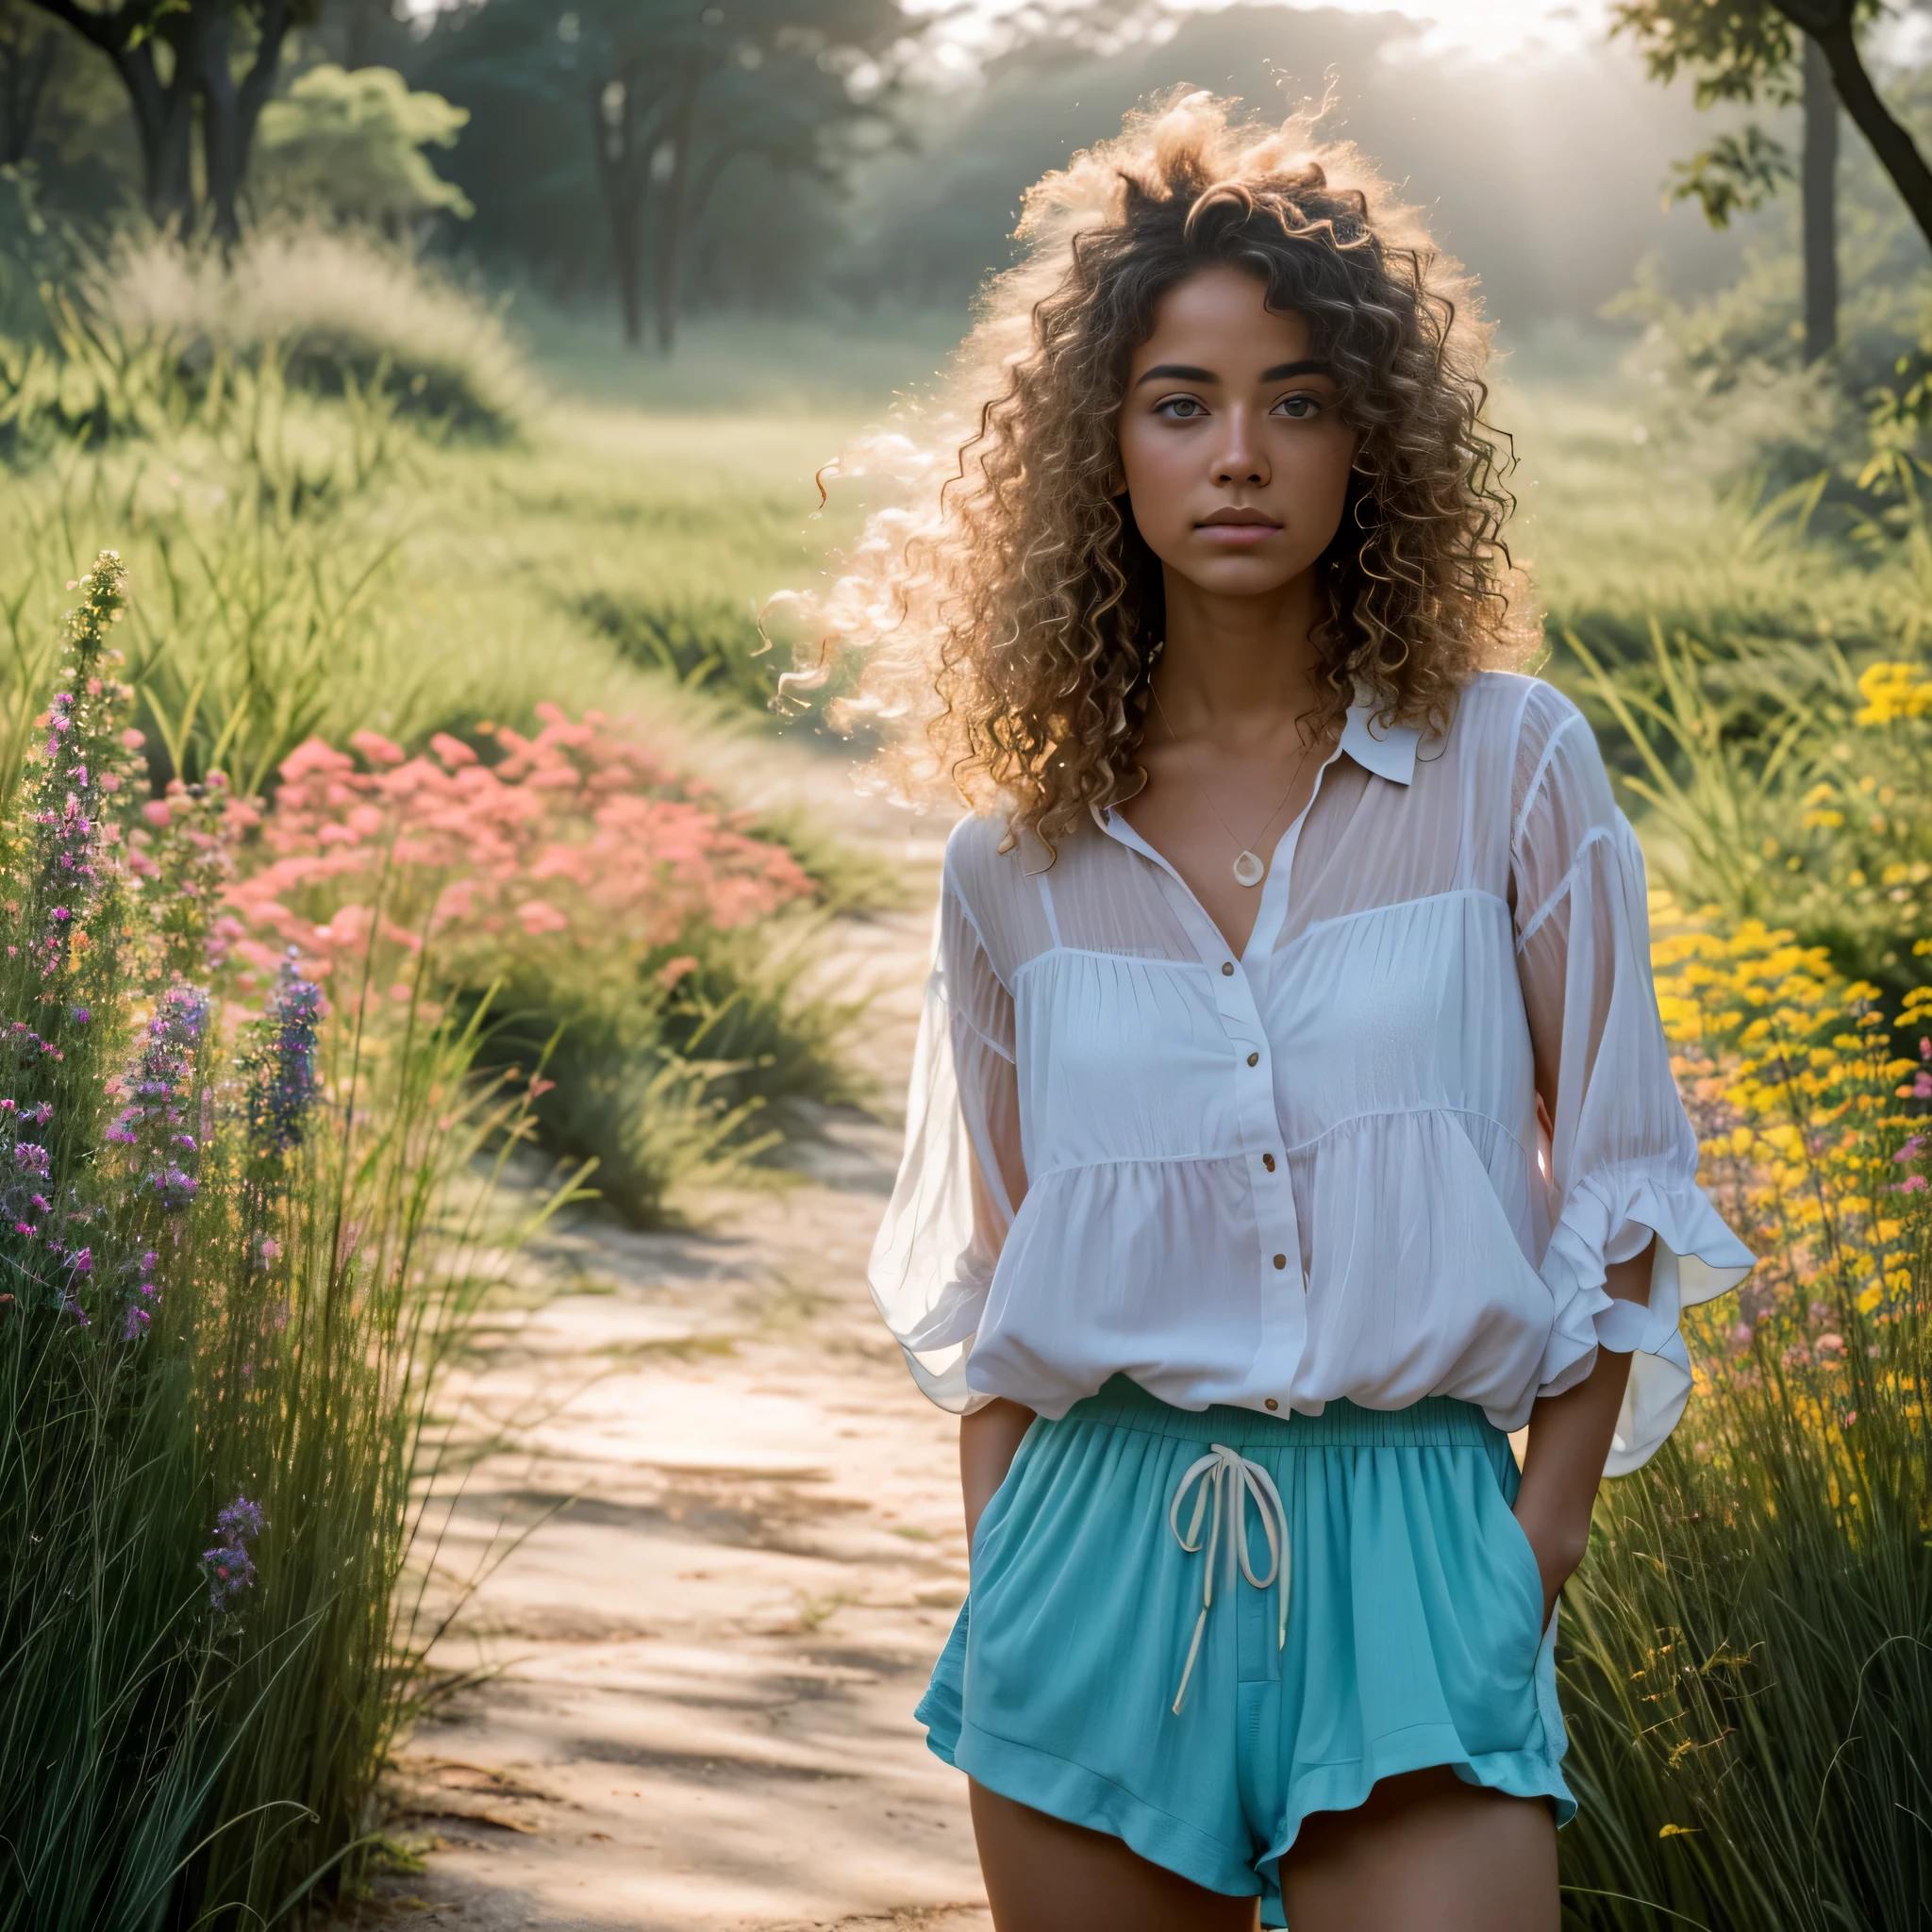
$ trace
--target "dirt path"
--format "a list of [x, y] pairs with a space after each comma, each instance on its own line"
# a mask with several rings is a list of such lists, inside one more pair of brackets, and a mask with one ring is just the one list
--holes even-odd
[[[719, 1928], [900, 1926], [981, 1932], [989, 1925], [959, 1778], [930, 1757], [910, 1713], [966, 1587], [952, 1422], [919, 1398], [869, 1305], [862, 1270], [897, 1152], [892, 1126], [856, 1115], [828, 1118], [810, 1180], [780, 1195], [736, 1203], [701, 1236], [637, 1236], [589, 1215], [549, 1234], [527, 1257], [531, 1308], [492, 1330], [461, 1392], [471, 1410], [514, 1429], [519, 1449], [485, 1464], [443, 1543], [441, 1572], [467, 1575], [503, 1524], [536, 1525], [470, 1602], [437, 1661], [494, 1672], [416, 1730], [402, 1761], [403, 1824], [434, 1839], [425, 1871], [387, 1889], [424, 1907], [412, 1923], [482, 1932], [513, 1927], [697, 1932]], [[845, 988], [874, 986], [861, 1050], [892, 1109], [902, 1092], [924, 973], [941, 827], [909, 843], [901, 829], [895, 853], [921, 885], [916, 910], [845, 926], [835, 967]]]

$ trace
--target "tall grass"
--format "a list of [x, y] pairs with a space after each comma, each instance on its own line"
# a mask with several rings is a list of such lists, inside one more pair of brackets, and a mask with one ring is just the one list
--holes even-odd
[[110, 636], [124, 608], [119, 561], [107, 556], [80, 579], [57, 695], [0, 803], [8, 938], [0, 978], [0, 1927], [107, 1932], [175, 1924], [273, 1924], [352, 1874], [368, 1843], [369, 1800], [390, 1739], [419, 1687], [420, 1650], [395, 1644], [411, 1608], [405, 1582], [411, 1485], [436, 1468], [433, 1390], [477, 1292], [477, 1226], [451, 1215], [452, 1185], [486, 1144], [515, 1137], [520, 1109], [470, 1080], [477, 1031], [439, 1018], [424, 999], [373, 998], [371, 977], [323, 991], [286, 970], [255, 1013], [239, 1001], [206, 886], [220, 874], [219, 812], [185, 811], [141, 853], [128, 841], [142, 798]]
[[1598, 1928], [1902, 1928], [1932, 1923], [1932, 1187], [1926, 1164], [1932, 996], [1924, 984], [1925, 800], [1908, 779], [1932, 750], [1932, 688], [1910, 666], [1879, 662], [1855, 679], [1841, 658], [1810, 667], [1811, 694], [1778, 700], [1740, 725], [1712, 691], [1713, 654], [1657, 636], [1654, 698], [1592, 664], [1601, 697], [1641, 745], [1646, 836], [1664, 874], [1707, 908], [1689, 924], [1664, 910], [1656, 953], [1659, 998], [1713, 1189], [1761, 1260], [1731, 1310], [1690, 1324], [1697, 1387], [1678, 1433], [1646, 1470], [1605, 1488], [1586, 1565], [1568, 1592], [1560, 1662], [1581, 1813], [1561, 1844], [1571, 1922]]

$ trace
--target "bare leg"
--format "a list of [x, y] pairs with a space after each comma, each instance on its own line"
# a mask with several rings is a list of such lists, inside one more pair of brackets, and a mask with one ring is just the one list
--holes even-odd
[[1547, 1804], [1466, 1785], [1445, 1766], [1379, 1782], [1357, 1811], [1314, 1814], [1306, 1821], [1283, 1869], [1284, 1904], [1292, 1932], [1557, 1932], [1560, 1918], [1555, 1825]]
[[970, 1788], [973, 1821], [996, 1932], [1256, 1932], [1258, 1909], [1257, 1899], [1211, 1892], [1138, 1856], [1118, 1839], [1053, 1818], [972, 1783]]

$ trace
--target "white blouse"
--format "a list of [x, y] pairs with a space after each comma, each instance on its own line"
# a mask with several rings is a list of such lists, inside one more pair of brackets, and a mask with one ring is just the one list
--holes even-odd
[[[1678, 1310], [1734, 1288], [1753, 1260], [1697, 1187], [1698, 1145], [1674, 1086], [1650, 974], [1643, 860], [1580, 712], [1546, 683], [1488, 672], [1464, 688], [1446, 735], [1371, 726], [1372, 706], [1357, 702], [1304, 811], [1276, 846], [1252, 936], [1239, 959], [1171, 865], [1113, 810], [1057, 844], [1001, 851], [1003, 823], [968, 818], [948, 842], [933, 969], [913, 1073], [903, 1166], [871, 1260], [872, 1291], [922, 1390], [956, 1412], [1002, 1395], [1054, 1418], [1120, 1371], [1170, 1405], [1319, 1413], [1332, 1398], [1391, 1410], [1437, 1394], [1480, 1405], [1499, 1428], [1520, 1428], [1535, 1402], [1586, 1377], [1600, 1348], [1637, 1353], [1607, 1473], [1639, 1468], [1677, 1423], [1691, 1383]], [[1605, 1265], [1638, 1254], [1657, 1235], [1648, 1306], [1608, 1296]]]

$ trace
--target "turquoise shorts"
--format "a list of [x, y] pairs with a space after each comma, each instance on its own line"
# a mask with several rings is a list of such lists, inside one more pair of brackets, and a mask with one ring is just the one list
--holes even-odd
[[974, 1532], [972, 1588], [917, 1712], [934, 1752], [991, 1790], [1057, 1817], [1121, 1838], [1138, 1854], [1219, 1893], [1260, 1897], [1262, 1924], [1283, 1926], [1277, 1865], [1309, 1813], [1355, 1808], [1379, 1778], [1446, 1764], [1467, 1782], [1552, 1802], [1559, 1824], [1576, 1808], [1558, 1768], [1565, 1745], [1536, 1559], [1511, 1508], [1518, 1475], [1507, 1440], [1474, 1406], [1436, 1398], [1390, 1413], [1332, 1402], [1320, 1418], [1173, 1408], [1119, 1374], [1060, 1421], [1036, 1420]]

